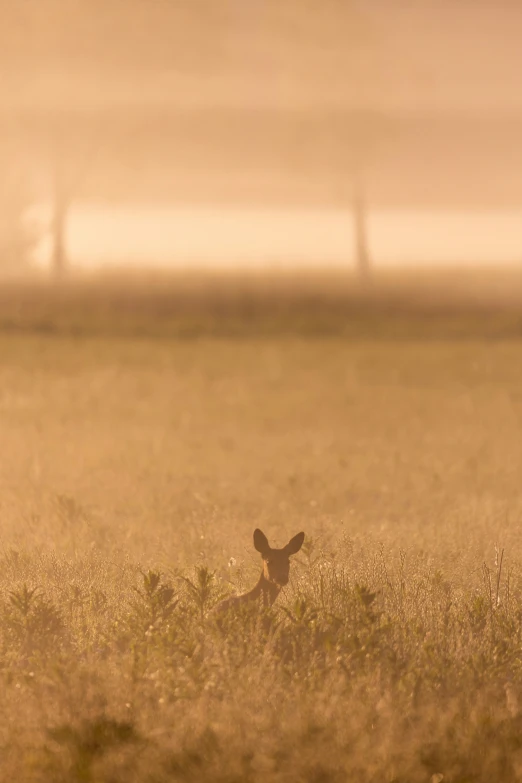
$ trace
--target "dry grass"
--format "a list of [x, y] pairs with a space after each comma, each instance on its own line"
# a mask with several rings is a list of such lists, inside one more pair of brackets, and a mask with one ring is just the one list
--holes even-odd
[[[121, 333], [100, 340], [89, 314], [95, 310], [84, 290], [83, 337], [61, 329], [50, 335], [31, 328], [0, 336], [1, 519], [0, 616], [0, 779], [39, 781], [380, 781], [514, 781], [522, 779], [522, 553], [520, 476], [522, 472], [522, 344], [514, 339], [485, 340], [468, 330], [466, 339], [355, 339], [264, 335], [238, 340], [208, 333], [193, 341], [174, 339], [155, 322], [152, 327], [163, 339]], [[260, 567], [250, 536], [258, 525], [277, 545], [302, 528], [308, 535], [302, 552], [293, 559], [291, 581], [274, 608], [271, 633], [256, 627], [234, 627], [226, 639], [208, 622], [207, 613], [224, 592], [253, 585]]]

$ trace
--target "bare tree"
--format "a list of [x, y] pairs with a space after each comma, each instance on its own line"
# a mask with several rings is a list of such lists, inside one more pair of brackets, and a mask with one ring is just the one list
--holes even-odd
[[370, 162], [376, 153], [377, 142], [380, 130], [379, 119], [371, 113], [361, 112], [354, 118], [350, 136], [351, 149], [348, 156], [348, 171], [344, 172], [350, 184], [350, 193], [354, 235], [354, 257], [357, 275], [360, 283], [365, 286], [371, 284], [373, 268], [370, 246], [369, 218], [370, 196], [368, 178], [368, 170]]
[[354, 246], [355, 260], [358, 277], [361, 283], [366, 285], [370, 282], [372, 269], [369, 242], [368, 211], [367, 207], [364, 172], [364, 165], [361, 163], [354, 168], [353, 183], [352, 205], [354, 232]]
[[91, 118], [83, 117], [79, 125], [74, 116], [57, 116], [52, 126], [48, 147], [48, 157], [50, 165], [48, 194], [51, 206], [51, 217], [49, 229], [51, 241], [51, 272], [58, 280], [67, 274], [70, 261], [67, 243], [67, 226], [71, 209], [76, 200], [81, 199], [82, 189], [94, 164], [97, 152], [102, 145], [103, 129], [106, 124], [103, 112], [99, 112], [99, 117]]
[[67, 186], [65, 178], [65, 171], [66, 163], [63, 157], [63, 148], [55, 142], [52, 158], [52, 169], [51, 173], [52, 185], [52, 210], [50, 230], [52, 243], [51, 248], [51, 266], [52, 272], [56, 278], [62, 278], [67, 271], [68, 259], [66, 242], [67, 218], [71, 203], [71, 193]]

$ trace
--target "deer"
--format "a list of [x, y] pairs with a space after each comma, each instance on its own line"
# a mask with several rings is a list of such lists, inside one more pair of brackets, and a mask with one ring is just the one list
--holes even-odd
[[220, 602], [212, 611], [213, 617], [220, 617], [240, 614], [244, 611], [267, 609], [274, 604], [282, 588], [288, 584], [289, 578], [290, 562], [289, 558], [300, 550], [304, 542], [305, 534], [301, 532], [294, 536], [284, 547], [279, 549], [271, 547], [265, 534], [259, 529], [255, 529], [253, 536], [254, 547], [262, 555], [263, 565], [261, 574], [257, 583], [253, 589], [246, 593], [232, 596]]

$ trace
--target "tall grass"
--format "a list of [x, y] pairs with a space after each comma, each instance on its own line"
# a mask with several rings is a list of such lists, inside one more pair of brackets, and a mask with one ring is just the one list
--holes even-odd
[[443, 564], [424, 554], [398, 552], [345, 539], [337, 542], [333, 556], [310, 544], [281, 603], [270, 612], [270, 626], [239, 622], [223, 634], [208, 615], [223, 588], [202, 569], [164, 573], [141, 570], [131, 562], [116, 564], [97, 552], [72, 558], [10, 550], [2, 556], [1, 646], [2, 654], [2, 778], [39, 781], [186, 780], [439, 780], [519, 780], [521, 760], [522, 683], [520, 669], [521, 621], [521, 583], [511, 570], [490, 563], [476, 579], [469, 572], [452, 581]]

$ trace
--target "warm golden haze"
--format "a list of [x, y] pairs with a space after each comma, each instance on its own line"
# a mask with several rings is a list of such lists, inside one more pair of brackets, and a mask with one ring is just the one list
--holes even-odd
[[[372, 2], [280, 2], [99, 0], [2, 0], [0, 55], [3, 96], [0, 102], [0, 166], [8, 180], [13, 170], [25, 198], [12, 221], [17, 227], [31, 210], [51, 217], [42, 221], [39, 258], [59, 277], [78, 266], [111, 263], [195, 265], [326, 263], [377, 265], [391, 261], [520, 263], [522, 248], [518, 227], [522, 197], [522, 63], [519, 42], [522, 29], [522, 11], [516, 2], [423, 2], [411, 4], [392, 0]], [[0, 213], [18, 197], [0, 184]], [[5, 264], [0, 225], [0, 272]]]
[[522, 3], [516, 0], [0, 0], [0, 783], [520, 783], [522, 767]]

